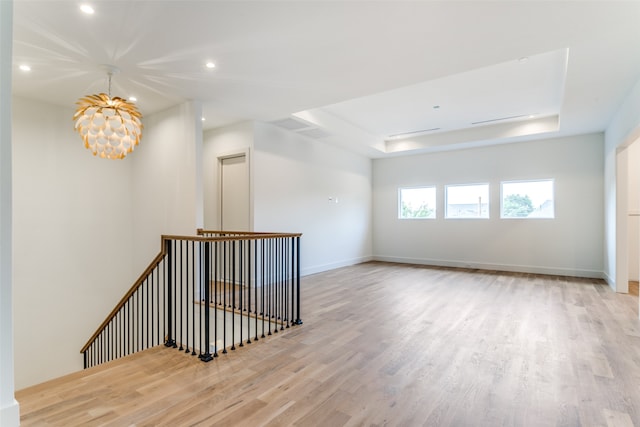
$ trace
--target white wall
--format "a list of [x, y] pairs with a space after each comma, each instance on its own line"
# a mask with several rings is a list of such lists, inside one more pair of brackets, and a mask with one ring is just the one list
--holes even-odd
[[12, 135], [11, 126], [12, 38], [12, 1], [0, 1], [0, 425], [7, 427], [19, 426], [19, 406], [14, 397], [15, 384], [14, 379], [13, 300], [12, 277], [12, 154], [11, 139]]
[[121, 161], [107, 161], [92, 156], [73, 129], [72, 110], [15, 97], [13, 105], [13, 242], [15, 345], [16, 357], [15, 362], [16, 388], [21, 388], [82, 369], [81, 348], [133, 282], [134, 276], [132, 269], [133, 245], [132, 233], [131, 162], [129, 158]]
[[627, 199], [628, 205], [628, 220], [627, 224], [628, 236], [628, 246], [629, 280], [638, 281], [640, 270], [640, 166], [640, 142], [637, 141], [628, 147], [628, 195]]
[[145, 118], [142, 143], [123, 161], [106, 161], [92, 156], [73, 129], [73, 110], [18, 98], [14, 102], [13, 133], [14, 198], [13, 203], [14, 264], [15, 350], [20, 356], [16, 361], [16, 388], [21, 388], [82, 369], [80, 349], [160, 249], [160, 234], [194, 234], [196, 228], [202, 226], [201, 169], [196, 161], [202, 142], [199, 104], [191, 102]]
[[[374, 254], [376, 259], [450, 266], [456, 266], [578, 276], [601, 277], [603, 265], [603, 184], [603, 134], [579, 136], [503, 145], [457, 151], [375, 160], [373, 164], [374, 192]], [[523, 220], [500, 220], [500, 180], [547, 179], [555, 178], [555, 219]], [[490, 219], [444, 220], [443, 209], [445, 184], [490, 183]], [[437, 185], [438, 203], [436, 220], [397, 220], [398, 187]]]
[[[203, 143], [203, 161], [204, 215], [204, 228], [211, 230], [216, 230], [220, 227], [218, 198], [219, 198], [218, 178], [219, 170], [218, 157], [242, 152], [247, 153], [248, 157], [250, 173], [251, 175], [252, 153], [254, 135], [252, 122], [243, 122], [236, 124], [211, 130], [204, 132]], [[252, 229], [252, 223], [249, 228]]]
[[[372, 213], [371, 160], [367, 158], [330, 146], [320, 140], [313, 140], [265, 123], [255, 123], [254, 128], [254, 227], [256, 231], [301, 232], [301, 274], [308, 274], [369, 260], [372, 248], [371, 229]], [[328, 199], [338, 199], [338, 204]]]
[[[622, 177], [627, 178], [626, 169], [622, 175], [618, 169], [619, 165], [618, 152], [640, 137], [640, 79], [631, 90], [629, 94], [612, 119], [605, 133], [605, 167], [604, 171], [605, 197], [604, 203], [605, 211], [605, 250], [604, 269], [605, 277], [610, 286], [616, 291], [627, 292], [628, 259], [627, 252], [627, 211], [620, 208], [626, 208], [627, 185], [626, 181], [621, 182]], [[622, 158], [627, 154], [623, 151]]]
[[132, 206], [134, 255], [134, 269], [140, 274], [160, 251], [160, 235], [194, 235], [198, 227], [202, 227], [202, 211], [201, 168], [195, 158], [201, 151], [202, 139], [200, 106], [194, 102], [187, 102], [162, 112], [144, 117], [144, 135], [140, 144], [130, 156], [132, 163]]

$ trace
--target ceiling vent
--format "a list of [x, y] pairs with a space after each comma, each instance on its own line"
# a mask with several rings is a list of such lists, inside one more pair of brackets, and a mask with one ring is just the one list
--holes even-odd
[[432, 132], [442, 129], [440, 128], [433, 128], [429, 129], [419, 130], [407, 132], [389, 135], [387, 138], [389, 140], [401, 139], [412, 136], [418, 136], [425, 133]]
[[518, 115], [516, 116], [512, 116], [500, 118], [486, 120], [482, 121], [472, 122], [471, 124], [473, 125], [490, 123], [500, 121], [512, 120], [517, 119], [528, 117], [530, 117], [530, 115]]

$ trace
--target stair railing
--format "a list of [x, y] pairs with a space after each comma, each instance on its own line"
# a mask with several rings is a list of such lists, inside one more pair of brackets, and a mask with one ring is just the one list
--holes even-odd
[[300, 234], [212, 231], [198, 230], [198, 236], [162, 236], [162, 249], [81, 350], [86, 368], [162, 344], [183, 351], [206, 361], [257, 340], [302, 323], [300, 312]]

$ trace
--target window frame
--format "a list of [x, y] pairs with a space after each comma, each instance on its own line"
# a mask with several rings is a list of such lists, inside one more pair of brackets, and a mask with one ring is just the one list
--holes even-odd
[[[437, 185], [421, 185], [419, 186], [410, 186], [398, 187], [397, 194], [397, 220], [433, 220], [437, 219], [438, 210], [437, 205]], [[433, 189], [434, 202], [433, 211], [433, 216], [429, 217], [402, 217], [402, 190], [415, 190], [417, 189]]]
[[[476, 183], [450, 184], [444, 185], [444, 218], [448, 220], [485, 220], [491, 218], [491, 186], [489, 182], [478, 182]], [[487, 190], [487, 201], [486, 216], [449, 216], [449, 191], [448, 191], [450, 187], [472, 187], [474, 186], [485, 186]]]
[[[540, 179], [533, 179], [511, 180], [500, 181], [500, 219], [511, 220], [551, 220], [556, 218], [555, 198], [556, 189], [555, 178], [542, 178]], [[531, 183], [534, 182], [551, 182], [552, 212], [552, 216], [536, 216], [532, 217], [528, 216], [504, 216], [504, 184], [521, 183]]]

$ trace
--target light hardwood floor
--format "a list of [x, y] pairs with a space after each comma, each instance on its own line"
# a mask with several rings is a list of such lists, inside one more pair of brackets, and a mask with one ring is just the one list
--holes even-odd
[[206, 364], [173, 349], [158, 348], [17, 392], [24, 426], [129, 425], [209, 426], [213, 425], [332, 426], [640, 426], [640, 327], [637, 298], [614, 293], [600, 280], [432, 268], [381, 263], [367, 263], [302, 278], [304, 325], [253, 343]]
[[629, 294], [633, 295], [637, 297], [639, 294], [639, 282], [637, 281], [629, 281]]

